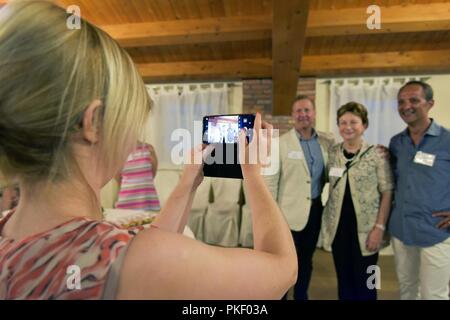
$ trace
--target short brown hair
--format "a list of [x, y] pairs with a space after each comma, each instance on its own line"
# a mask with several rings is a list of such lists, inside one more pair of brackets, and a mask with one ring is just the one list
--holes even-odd
[[431, 86], [429, 84], [422, 81], [413, 80], [408, 82], [401, 87], [398, 92], [398, 96], [400, 94], [402, 90], [408, 86], [413, 85], [417, 85], [421, 87], [423, 89], [425, 100], [428, 102], [432, 100], [433, 100], [433, 90]]
[[315, 109], [315, 104], [314, 102], [309, 96], [301, 94], [302, 95], [297, 95], [294, 100], [292, 104], [292, 106], [298, 101], [302, 100], [306, 100], [310, 101], [314, 109]]
[[339, 120], [345, 113], [349, 112], [361, 118], [363, 124], [367, 126], [368, 128], [369, 123], [368, 116], [368, 112], [366, 108], [362, 104], [355, 102], [352, 101], [345, 104], [340, 107], [337, 112], [337, 122], [339, 126]]

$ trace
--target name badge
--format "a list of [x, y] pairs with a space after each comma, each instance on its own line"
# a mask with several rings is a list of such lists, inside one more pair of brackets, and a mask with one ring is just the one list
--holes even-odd
[[421, 151], [418, 151], [415, 156], [414, 161], [414, 163], [418, 163], [419, 164], [428, 166], [433, 167], [436, 156], [436, 155], [425, 153]]
[[298, 151], [290, 151], [288, 154], [288, 159], [302, 159], [303, 157], [303, 156], [302, 152]]
[[332, 167], [331, 169], [330, 167], [329, 176], [332, 177], [342, 177], [345, 170], [346, 169], [342, 168]]

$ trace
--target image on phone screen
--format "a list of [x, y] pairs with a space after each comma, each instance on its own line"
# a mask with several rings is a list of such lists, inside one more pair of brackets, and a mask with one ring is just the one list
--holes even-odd
[[240, 114], [238, 115], [221, 115], [205, 116], [203, 119], [203, 142], [209, 144], [225, 143], [226, 144], [237, 144], [239, 137], [239, 130], [243, 128], [246, 130], [249, 141], [251, 141], [255, 115], [251, 114]]

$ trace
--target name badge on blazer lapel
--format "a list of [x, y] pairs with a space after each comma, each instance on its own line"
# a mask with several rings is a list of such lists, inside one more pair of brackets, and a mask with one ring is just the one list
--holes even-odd
[[332, 167], [331, 167], [329, 172], [329, 176], [332, 177], [336, 177], [340, 178], [342, 177], [345, 170], [344, 168]]
[[299, 160], [303, 159], [303, 155], [302, 152], [298, 151], [289, 151], [288, 154], [288, 159]]

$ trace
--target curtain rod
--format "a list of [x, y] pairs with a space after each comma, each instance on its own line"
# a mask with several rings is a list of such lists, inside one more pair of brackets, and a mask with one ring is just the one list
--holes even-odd
[[243, 87], [239, 84], [229, 83], [189, 83], [191, 84], [185, 83], [187, 84], [173, 84], [151, 85], [145, 85], [149, 90], [153, 90], [157, 95], [159, 91], [170, 90], [177, 90], [180, 95], [183, 91], [187, 91], [199, 89], [218, 89], [238, 87]]
[[180, 87], [188, 85], [191, 86], [198, 85], [196, 86], [216, 85], [240, 86], [242, 86], [242, 82], [241, 82], [213, 81], [215, 82], [192, 82], [166, 83], [147, 83], [144, 85], [153, 87], [164, 86], [180, 86]]
[[329, 84], [333, 81], [348, 81], [352, 82], [359, 81], [365, 82], [374, 81], [377, 79], [379, 79], [383, 81], [387, 81], [391, 79], [394, 81], [403, 81], [415, 79], [419, 79], [422, 81], [426, 81], [432, 78], [430, 77], [432, 76], [380, 76], [376, 77], [353, 77], [347, 78], [349, 77], [336, 78], [328, 79], [321, 82], [323, 84]]

